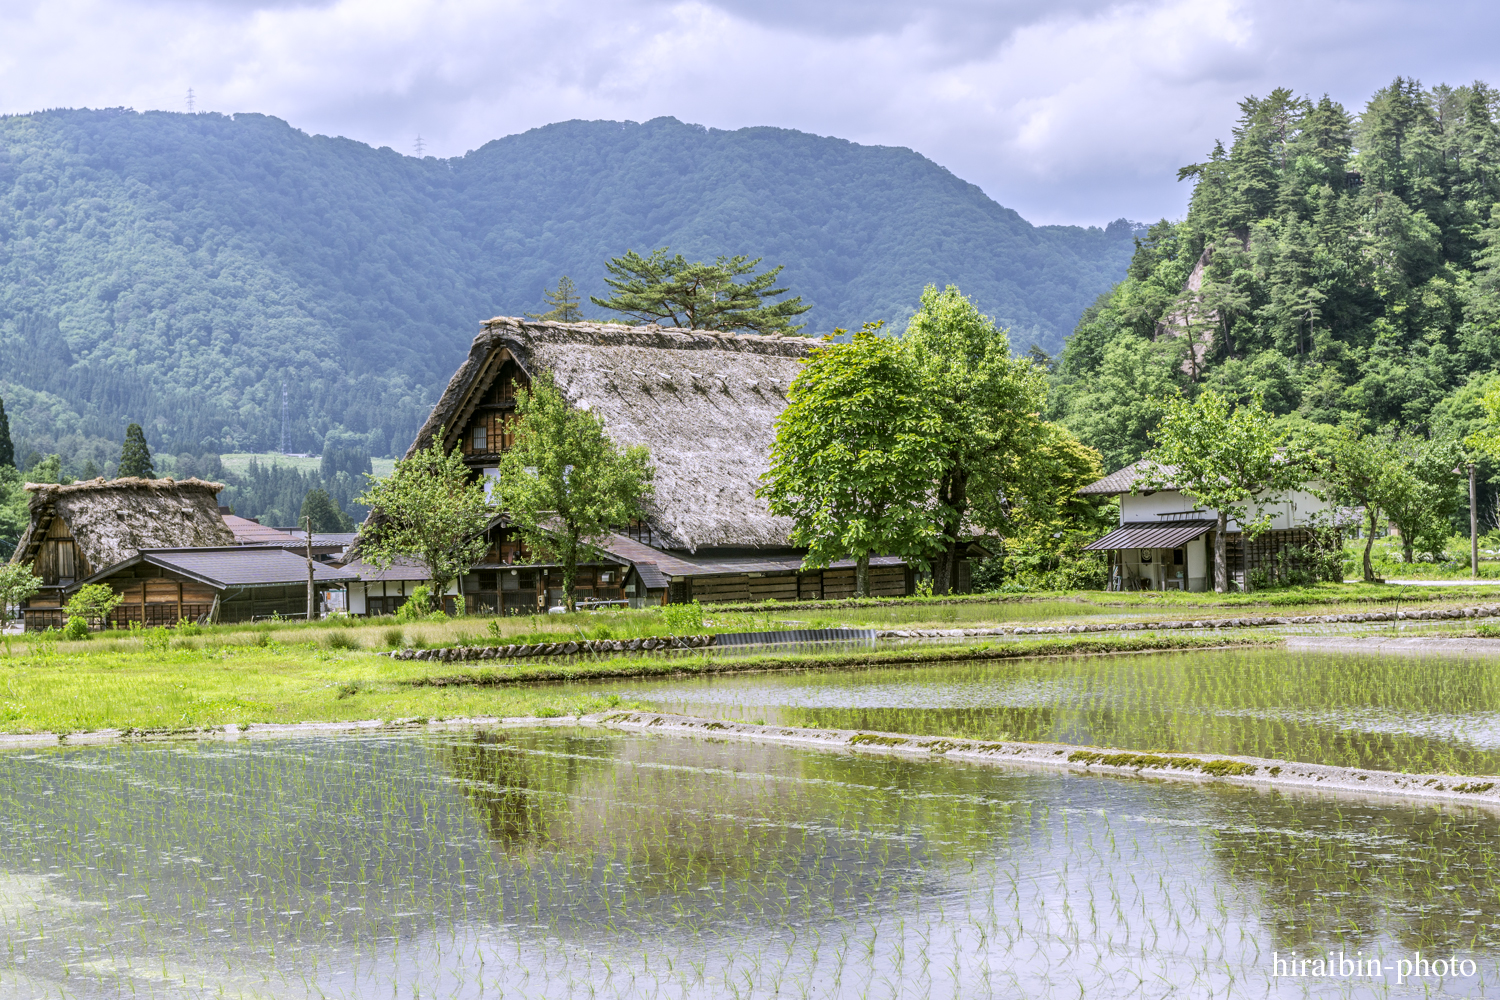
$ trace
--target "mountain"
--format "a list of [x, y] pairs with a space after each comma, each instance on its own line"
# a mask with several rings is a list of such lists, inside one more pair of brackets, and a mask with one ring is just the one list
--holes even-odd
[[[1178, 392], [1190, 397], [1209, 388], [1242, 402], [1258, 397], [1269, 410], [1308, 433], [1348, 422], [1368, 431], [1387, 426], [1425, 437], [1460, 440], [1485, 424], [1481, 395], [1500, 381], [1500, 90], [1483, 84], [1426, 87], [1399, 77], [1353, 113], [1325, 96], [1318, 101], [1283, 89], [1243, 100], [1230, 147], [1216, 146], [1205, 161], [1181, 170], [1196, 182], [1185, 220], [1157, 223], [1141, 238], [1125, 279], [1085, 314], [1054, 372], [1051, 411], [1116, 469], [1148, 450], [1163, 396]], [[1500, 462], [1486, 455], [1480, 462], [1487, 522], [1500, 484]]]
[[568, 273], [586, 294], [603, 294], [603, 262], [625, 250], [667, 245], [693, 259], [740, 252], [784, 267], [782, 282], [812, 305], [807, 334], [881, 318], [904, 323], [925, 283], [956, 283], [1011, 332], [1018, 350], [1033, 342], [1054, 353], [1088, 304], [1125, 274], [1135, 229], [1122, 219], [1106, 228], [1036, 227], [918, 153], [771, 128], [719, 131], [663, 118], [644, 123], [571, 121], [496, 140], [461, 157], [419, 159], [342, 138], [309, 135], [264, 115], [144, 113], [115, 109], [54, 111], [0, 119], [0, 385], [20, 453], [61, 451], [78, 464], [115, 458], [125, 422], [140, 421], [157, 451], [226, 452], [276, 448], [281, 441], [284, 386], [290, 450], [317, 452], [326, 444], [400, 454], [485, 318], [544, 309], [543, 289]]

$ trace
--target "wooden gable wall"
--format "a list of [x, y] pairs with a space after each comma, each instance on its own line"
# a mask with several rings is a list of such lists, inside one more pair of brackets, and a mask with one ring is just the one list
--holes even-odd
[[514, 444], [515, 392], [518, 387], [526, 387], [529, 383], [521, 369], [508, 355], [499, 363], [487, 383], [482, 385], [463, 427], [460, 443], [465, 459], [479, 460], [498, 455]]
[[92, 572], [64, 519], [54, 514], [37, 552], [33, 572], [43, 580], [44, 585], [51, 586], [72, 582], [89, 576]]

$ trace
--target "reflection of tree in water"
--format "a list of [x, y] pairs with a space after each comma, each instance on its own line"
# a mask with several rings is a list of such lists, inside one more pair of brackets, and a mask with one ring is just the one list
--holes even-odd
[[439, 742], [435, 749], [494, 840], [507, 848], [539, 845], [549, 839], [548, 827], [551, 817], [568, 808], [568, 797], [585, 774], [608, 767], [613, 741], [557, 733], [561, 741], [544, 752], [537, 752], [536, 738], [502, 730], [480, 731], [467, 742]]
[[993, 850], [996, 840], [1025, 835], [1031, 811], [996, 796], [992, 771], [866, 756], [799, 751], [777, 745], [676, 738], [654, 739], [569, 736], [556, 731], [508, 733], [501, 731], [436, 748], [494, 841], [528, 872], [517, 883], [541, 912], [541, 893], [563, 892], [579, 907], [605, 913], [643, 914], [669, 906], [674, 919], [697, 925], [708, 918], [762, 920], [768, 909], [810, 917], [886, 903], [907, 892], [926, 892], [949, 866]]
[[1412, 950], [1453, 946], [1471, 949], [1500, 945], [1500, 931], [1492, 922], [1500, 892], [1500, 834], [1494, 814], [1472, 807], [1350, 801], [1238, 789], [1220, 789], [1209, 809], [1220, 818], [1206, 823], [1212, 849], [1226, 876], [1257, 889], [1279, 950], [1324, 948], [1335, 941], [1353, 949], [1387, 937]]

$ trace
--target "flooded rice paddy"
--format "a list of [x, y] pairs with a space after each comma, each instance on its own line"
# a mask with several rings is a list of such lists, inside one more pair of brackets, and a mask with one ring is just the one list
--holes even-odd
[[770, 673], [580, 685], [579, 691], [617, 694], [667, 712], [784, 725], [1064, 743], [1141, 750], [1247, 755], [1397, 771], [1500, 775], [1500, 661], [1292, 651], [1278, 648], [1245, 648], [1106, 656], [1063, 657], [827, 672]]
[[[0, 753], [0, 994], [9, 997], [1020, 997], [1488, 995], [1500, 988], [1500, 823], [1476, 808], [1299, 796], [1247, 789], [584, 730], [548, 729], [77, 747]], [[1359, 974], [1273, 976], [1331, 952]]]

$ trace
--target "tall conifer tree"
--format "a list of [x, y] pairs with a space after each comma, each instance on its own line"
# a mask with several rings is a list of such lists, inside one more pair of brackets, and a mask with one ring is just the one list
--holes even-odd
[[117, 475], [121, 478], [131, 477], [148, 478], [156, 478], [152, 459], [141, 426], [132, 422], [127, 428]]
[[15, 467], [14, 445], [10, 433], [8, 418], [4, 408], [3, 400], [0, 400], [0, 466], [6, 466]]

